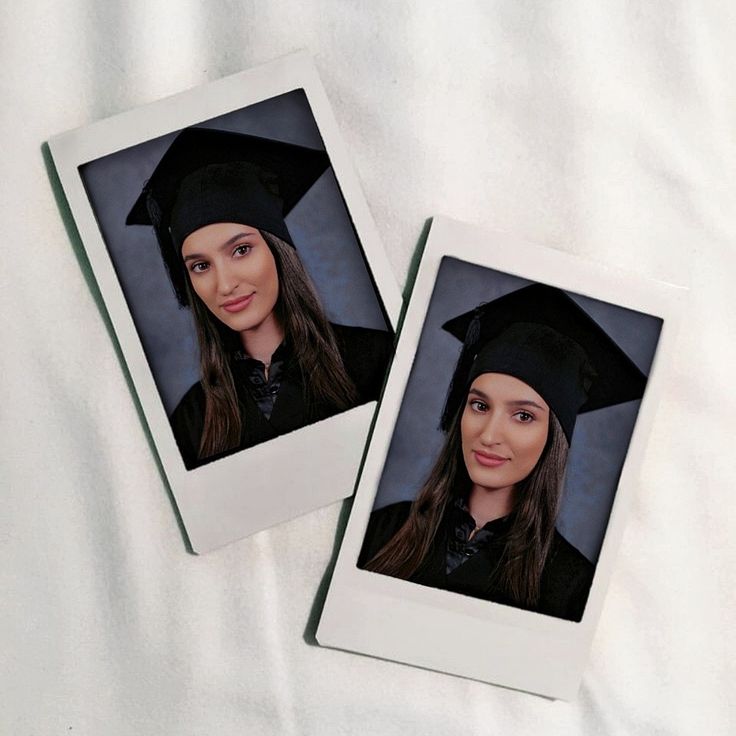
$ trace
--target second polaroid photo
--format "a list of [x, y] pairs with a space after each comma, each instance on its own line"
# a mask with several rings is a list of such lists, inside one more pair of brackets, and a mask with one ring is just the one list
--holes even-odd
[[397, 355], [319, 629], [319, 642], [562, 698], [574, 695], [601, 603], [645, 443], [662, 372], [676, 324], [678, 290], [618, 274], [567, 255], [444, 219], [433, 222], [397, 350]]

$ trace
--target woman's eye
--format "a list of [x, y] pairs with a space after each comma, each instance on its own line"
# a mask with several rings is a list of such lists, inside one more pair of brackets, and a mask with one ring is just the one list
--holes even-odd
[[248, 244], [242, 244], [235, 247], [233, 254], [241, 256], [247, 255], [251, 251], [253, 246]]
[[199, 273], [206, 271], [208, 267], [208, 264], [204, 262], [194, 262], [190, 268], [192, 272]]
[[488, 408], [487, 404], [481, 400], [475, 399], [470, 399], [469, 405], [474, 411], [479, 412], [485, 412]]
[[530, 422], [534, 420], [534, 416], [530, 413], [525, 411], [517, 412], [516, 416], [520, 422], [525, 423]]

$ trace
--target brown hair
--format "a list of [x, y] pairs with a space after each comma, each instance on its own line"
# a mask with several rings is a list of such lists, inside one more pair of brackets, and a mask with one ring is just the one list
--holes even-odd
[[[357, 389], [345, 369], [332, 328], [327, 319], [313, 285], [294, 248], [269, 232], [260, 231], [274, 257], [279, 279], [279, 295], [275, 309], [303, 380], [303, 396], [308, 413], [313, 412], [316, 404], [324, 402], [331, 404], [336, 413], [351, 407], [357, 400]], [[200, 459], [232, 449], [239, 445], [243, 428], [243, 417], [239, 407], [235, 384], [226, 353], [226, 344], [232, 341], [234, 333], [213, 316], [194, 291], [187, 276], [185, 283], [190, 306], [193, 312], [200, 352], [201, 385], [205, 395], [205, 417], [199, 451]]]
[[[538, 602], [541, 574], [552, 542], [569, 447], [559, 421], [550, 411], [548, 438], [540, 459], [530, 474], [517, 485], [517, 500], [502, 557], [496, 569], [488, 576], [512, 602], [529, 608]], [[407, 520], [391, 539], [364, 567], [368, 570], [407, 579], [417, 571], [429, 552], [448, 504], [455, 498], [469, 493], [471, 483], [462, 456], [460, 426], [464, 405], [461, 405], [449, 428], [445, 442], [431, 471], [413, 503]]]

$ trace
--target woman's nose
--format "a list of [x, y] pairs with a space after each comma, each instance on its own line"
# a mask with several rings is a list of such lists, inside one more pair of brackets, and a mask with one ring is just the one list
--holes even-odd
[[228, 295], [235, 289], [238, 284], [238, 281], [234, 272], [228, 268], [224, 267], [217, 270], [217, 284], [218, 292], [223, 295]]
[[503, 441], [502, 416], [496, 412], [489, 412], [480, 434], [480, 440], [482, 444], [489, 446], [499, 444]]

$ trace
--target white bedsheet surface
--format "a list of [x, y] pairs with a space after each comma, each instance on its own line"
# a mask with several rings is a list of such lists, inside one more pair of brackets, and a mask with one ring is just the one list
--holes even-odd
[[[734, 733], [734, 640], [736, 367], [736, 9], [732, 2], [527, 2], [253, 1], [4, 2], [0, 7], [0, 114], [2, 261], [0, 280], [2, 512], [0, 516], [0, 733], [12, 735], [233, 734], [721, 734]], [[654, 426], [639, 487], [578, 699], [570, 704], [370, 658], [318, 648], [312, 636], [343, 509], [336, 504], [203, 557], [188, 554], [73, 225], [58, 204], [41, 144], [52, 135], [303, 48], [312, 51], [397, 278], [403, 285], [426, 218], [441, 212], [654, 278], [674, 281], [692, 288], [678, 347]]]

